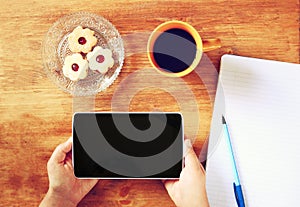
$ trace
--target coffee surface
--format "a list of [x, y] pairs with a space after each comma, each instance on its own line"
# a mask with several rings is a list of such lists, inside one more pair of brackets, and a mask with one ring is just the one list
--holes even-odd
[[155, 61], [160, 68], [168, 72], [178, 73], [183, 71], [191, 65], [195, 58], [197, 50], [196, 44], [195, 40], [190, 33], [182, 29], [177, 28], [173, 28], [165, 31], [159, 35], [154, 44], [153, 51], [153, 56]]

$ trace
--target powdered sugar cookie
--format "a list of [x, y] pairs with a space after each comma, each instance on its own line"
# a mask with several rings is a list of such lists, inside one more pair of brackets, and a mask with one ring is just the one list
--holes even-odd
[[98, 71], [103, 74], [107, 72], [109, 68], [111, 68], [114, 64], [114, 59], [113, 59], [111, 50], [102, 48], [103, 47], [97, 46], [93, 49], [93, 51], [87, 54], [87, 59], [89, 63], [89, 67], [91, 70]]
[[83, 29], [81, 26], [77, 26], [73, 31], [73, 32], [69, 34], [68, 39], [69, 49], [73, 52], [80, 52], [87, 53], [91, 51], [93, 46], [95, 46], [97, 42], [97, 38], [94, 35], [94, 31], [91, 30], [87, 28]]
[[75, 54], [68, 56], [65, 59], [63, 69], [63, 74], [68, 78], [73, 81], [77, 81], [77, 80], [86, 78], [88, 73], [88, 64], [87, 60], [83, 59], [82, 55], [78, 53], [75, 53]]

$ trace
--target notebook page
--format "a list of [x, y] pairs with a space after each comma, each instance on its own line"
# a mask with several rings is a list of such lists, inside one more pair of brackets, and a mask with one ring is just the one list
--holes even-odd
[[[224, 111], [231, 135], [235, 156], [246, 203], [246, 206], [254, 207], [267, 206], [298, 206], [300, 190], [300, 167], [299, 163], [300, 157], [300, 68], [299, 64], [293, 64], [249, 58], [227, 55], [222, 58], [221, 71], [218, 88], [223, 87], [225, 99]], [[232, 184], [233, 176], [229, 158], [227, 146], [222, 135], [209, 137], [218, 145], [214, 146], [209, 145], [207, 169], [207, 190], [211, 206], [237, 206], [234, 197]], [[215, 106], [222, 104], [219, 100]], [[220, 115], [213, 113], [215, 117]], [[212, 125], [216, 124], [214, 119]]]

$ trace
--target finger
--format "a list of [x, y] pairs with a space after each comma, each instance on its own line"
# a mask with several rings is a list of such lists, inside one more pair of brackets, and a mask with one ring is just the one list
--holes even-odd
[[168, 192], [171, 192], [173, 187], [174, 187], [174, 185], [176, 181], [177, 180], [166, 180], [163, 182], [165, 187]]
[[200, 167], [200, 168], [204, 175], [206, 172], [201, 162]]
[[73, 170], [72, 159], [70, 157], [66, 157], [63, 163], [64, 163], [64, 166], [72, 170]]
[[72, 142], [69, 138], [66, 142], [61, 144], [57, 146], [52, 155], [50, 158], [50, 161], [57, 163], [61, 163], [65, 160], [66, 156], [67, 153], [71, 151], [72, 146]]

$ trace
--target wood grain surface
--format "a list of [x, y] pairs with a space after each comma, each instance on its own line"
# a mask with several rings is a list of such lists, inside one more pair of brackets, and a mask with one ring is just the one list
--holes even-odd
[[[194, 26], [203, 38], [220, 38], [222, 42], [222, 48], [206, 53], [218, 70], [221, 56], [227, 53], [260, 58], [299, 63], [299, 0], [293, 0], [234, 0], [230, 1], [220, 0], [205, 1], [201, 0], [195, 1], [179, 0], [175, 1], [155, 0], [96, 0], [92, 1], [78, 0], [63, 1], [59, 0], [40, 1], [36, 0], [17, 0], [7, 1], [1, 0], [0, 13], [0, 155], [0, 206], [37, 206], [48, 189], [48, 182], [46, 164], [55, 147], [71, 135], [72, 105], [72, 96], [59, 90], [47, 77], [43, 69], [41, 54], [41, 44], [45, 34], [51, 25], [62, 16], [78, 11], [86, 11], [101, 15], [113, 23], [123, 36], [129, 35], [133, 33], [148, 33], [161, 23], [173, 19], [185, 21]], [[141, 207], [174, 206], [160, 180], [101, 180], [97, 185], [82, 201], [79, 206], [136, 206]], [[201, 127], [194, 145], [198, 154], [208, 136], [212, 109], [212, 105], [206, 87], [196, 74], [193, 73], [183, 78], [194, 93], [197, 99], [201, 116]], [[162, 89], [143, 89], [130, 101], [129, 111], [146, 111], [156, 109], [164, 111], [176, 111], [180, 110], [175, 98]], [[121, 73], [113, 85], [103, 92], [97, 95], [95, 102], [95, 111], [111, 111], [111, 99], [119, 83], [132, 73], [151, 66], [144, 51], [137, 53], [129, 50], [132, 54], [126, 56], [125, 63]], [[146, 47], [148, 36], [144, 35], [132, 42], [128, 42], [126, 47]], [[210, 84], [215, 84], [214, 79]]]

